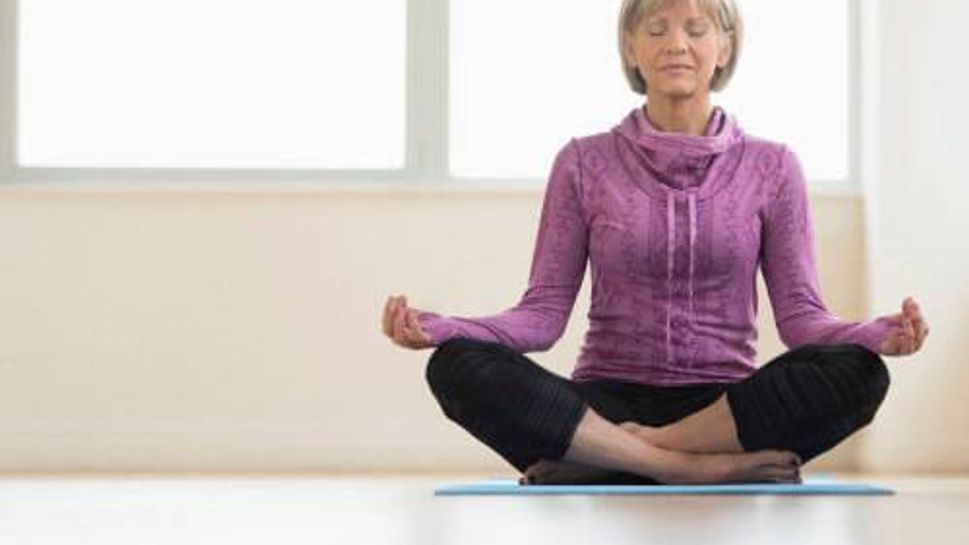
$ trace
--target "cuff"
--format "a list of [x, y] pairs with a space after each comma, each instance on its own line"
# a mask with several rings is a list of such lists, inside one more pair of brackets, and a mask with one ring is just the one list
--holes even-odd
[[883, 316], [869, 322], [865, 327], [860, 344], [869, 350], [880, 355], [879, 347], [886, 337], [894, 331], [901, 327], [897, 325], [887, 316]]
[[450, 338], [454, 335], [454, 326], [453, 321], [446, 317], [434, 312], [426, 311], [420, 311], [417, 315], [417, 319], [421, 327], [430, 338], [432, 344], [437, 346]]

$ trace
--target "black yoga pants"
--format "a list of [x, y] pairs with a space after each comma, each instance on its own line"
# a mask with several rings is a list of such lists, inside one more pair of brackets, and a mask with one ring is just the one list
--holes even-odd
[[[612, 423], [630, 421], [651, 426], [663, 426], [679, 420], [714, 403], [725, 391], [735, 421], [739, 441], [746, 452], [770, 448], [796, 452], [805, 464], [872, 421], [887, 392], [890, 378], [881, 356], [857, 344], [808, 344], [784, 353], [764, 365], [748, 377], [738, 382], [681, 386], [655, 386], [609, 379], [574, 381], [551, 372], [524, 355], [500, 343], [457, 337], [437, 345], [428, 362], [425, 375], [431, 390], [447, 418], [465, 429], [522, 473], [538, 459], [559, 460], [564, 456], [587, 406]], [[648, 477], [618, 471], [596, 482], [629, 483], [657, 483]]]

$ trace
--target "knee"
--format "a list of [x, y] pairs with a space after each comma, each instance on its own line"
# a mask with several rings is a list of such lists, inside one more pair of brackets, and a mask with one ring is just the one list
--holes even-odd
[[867, 383], [871, 386], [872, 400], [875, 404], [880, 404], [887, 394], [891, 381], [888, 369], [883, 359], [879, 354], [875, 353], [860, 345], [853, 345], [857, 353], [857, 357], [862, 363], [864, 375], [866, 377]]
[[425, 371], [425, 379], [432, 391], [438, 393], [442, 391], [452, 383], [458, 367], [466, 360], [466, 356], [479, 348], [477, 341], [466, 338], [452, 338], [438, 345], [432, 353], [428, 361]]
[[862, 425], [868, 425], [874, 418], [875, 414], [880, 407], [887, 394], [891, 381], [887, 366], [881, 356], [860, 345], [852, 344], [846, 346], [845, 349], [851, 362], [857, 370], [858, 375], [865, 386], [862, 390], [863, 394], [860, 403]]

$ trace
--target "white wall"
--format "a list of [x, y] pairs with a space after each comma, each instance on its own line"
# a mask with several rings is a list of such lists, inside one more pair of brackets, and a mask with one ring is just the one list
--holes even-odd
[[875, 423], [862, 455], [866, 467], [883, 470], [969, 470], [969, 411], [965, 403], [969, 382], [969, 251], [969, 179], [966, 174], [968, 112], [965, 96], [969, 83], [969, 61], [965, 53], [969, 44], [964, 22], [969, 18], [969, 3], [946, 0], [882, 0], [871, 4], [880, 11], [880, 39], [874, 40], [874, 52], [880, 56], [880, 73], [871, 74], [882, 94], [874, 111], [872, 141], [878, 152], [868, 190], [873, 310], [879, 313], [900, 312], [902, 298], [911, 294], [920, 302], [932, 329], [923, 350], [913, 356], [897, 359], [891, 367], [894, 381], [881, 416]]

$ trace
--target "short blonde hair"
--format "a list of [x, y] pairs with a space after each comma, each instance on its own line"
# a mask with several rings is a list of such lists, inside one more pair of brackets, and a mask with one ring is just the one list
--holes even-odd
[[[717, 67], [711, 80], [710, 87], [713, 92], [725, 89], [733, 74], [739, 57], [743, 36], [743, 22], [734, 0], [696, 0], [698, 7], [709, 14], [717, 24], [719, 33], [728, 35], [732, 47], [731, 57], [723, 68]], [[638, 69], [628, 63], [625, 49], [627, 34], [635, 32], [644, 19], [680, 0], [624, 0], [619, 14], [618, 37], [619, 50], [623, 72], [632, 90], [638, 94], [645, 95], [647, 91], [646, 83]]]

